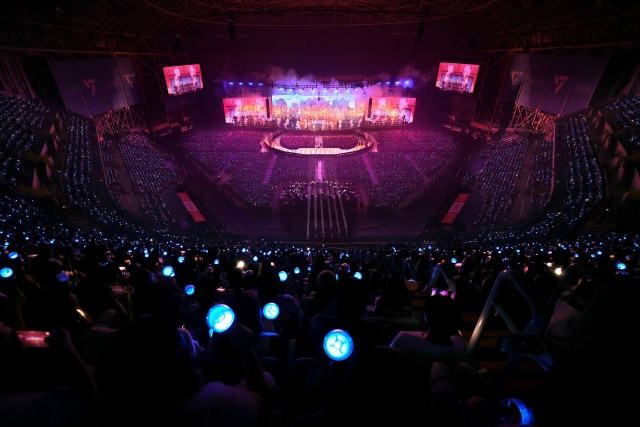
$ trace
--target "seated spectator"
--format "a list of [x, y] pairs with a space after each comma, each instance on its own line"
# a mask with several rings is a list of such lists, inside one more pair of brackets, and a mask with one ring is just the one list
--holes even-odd
[[376, 298], [374, 306], [369, 315], [372, 317], [411, 317], [414, 311], [407, 305], [410, 301], [410, 295], [405, 284], [405, 280], [401, 278], [388, 278], [381, 291], [381, 295]]
[[364, 282], [353, 277], [348, 277], [341, 280], [338, 284], [338, 293], [336, 299], [336, 310], [330, 314], [321, 313], [311, 318], [310, 333], [306, 344], [308, 349], [318, 355], [323, 355], [322, 344], [325, 334], [334, 329], [344, 329], [352, 336], [356, 349], [369, 347], [384, 344], [384, 337], [380, 326], [362, 319], [366, 313], [367, 305], [367, 293]]
[[407, 356], [386, 347], [378, 347], [365, 348], [354, 353], [350, 362], [345, 368], [346, 372], [336, 375], [336, 371], [331, 372], [338, 378], [330, 376], [329, 369], [323, 367], [318, 373], [313, 387], [306, 398], [302, 416], [294, 421], [293, 427], [301, 427], [336, 424], [342, 426], [356, 425], [377, 426], [386, 426], [397, 423], [404, 425], [423, 425], [425, 416], [424, 403], [429, 397], [429, 387], [415, 385], [427, 383], [428, 379], [420, 373], [417, 366]]
[[308, 316], [312, 317], [324, 311], [334, 300], [337, 294], [337, 285], [336, 276], [331, 270], [323, 270], [317, 276], [317, 287], [313, 297], [309, 304]]
[[447, 296], [436, 295], [425, 299], [424, 308], [424, 319], [427, 326], [427, 331], [402, 331], [398, 333], [391, 343], [391, 348], [403, 351], [424, 353], [434, 358], [450, 356], [460, 356], [464, 351], [464, 343], [457, 333], [461, 322], [461, 314], [456, 302]]
[[283, 339], [287, 341], [291, 338], [296, 338], [300, 333], [302, 328], [303, 314], [298, 302], [294, 296], [285, 293], [285, 285], [280, 279], [277, 270], [265, 261], [262, 265], [262, 270], [260, 274], [258, 288], [256, 296], [260, 304], [261, 309], [268, 303], [272, 302], [278, 305], [280, 311], [277, 318], [268, 322], [273, 328], [272, 332], [278, 333]]
[[254, 426], [259, 423], [265, 403], [270, 396], [270, 391], [252, 345], [253, 333], [239, 323], [234, 324], [228, 332], [229, 339], [240, 355], [246, 374], [243, 387], [225, 385], [219, 382], [202, 383], [193, 369], [190, 352], [182, 335], [170, 322], [155, 316], [142, 316], [120, 331], [109, 343], [97, 367], [96, 374], [99, 387], [105, 398], [104, 410], [99, 420], [102, 425], [118, 424], [136, 426], [143, 424], [204, 426], [209, 425]]

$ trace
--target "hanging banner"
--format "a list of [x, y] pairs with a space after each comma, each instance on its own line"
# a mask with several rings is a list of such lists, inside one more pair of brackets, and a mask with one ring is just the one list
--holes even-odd
[[86, 117], [90, 116], [84, 97], [81, 90], [71, 61], [56, 61], [50, 63], [51, 68], [66, 106], [68, 110]]
[[561, 113], [562, 116], [581, 110], [587, 107], [603, 73], [610, 56], [581, 56], [581, 61], [572, 86], [569, 93], [563, 109]]
[[115, 58], [120, 75], [122, 84], [127, 100], [129, 106], [139, 104], [141, 97], [141, 88], [133, 58], [127, 57], [118, 57], [120, 58]]
[[119, 72], [114, 58], [106, 58], [104, 59], [95, 59], [93, 60], [95, 68], [98, 70], [107, 102], [109, 106], [110, 110], [117, 110], [127, 106], [127, 101], [122, 84]]
[[570, 89], [574, 83], [574, 79], [580, 63], [579, 58], [575, 56], [563, 55], [557, 57], [549, 78], [539, 109], [547, 114], [557, 115], [561, 112]]
[[543, 94], [552, 68], [556, 57], [552, 55], [532, 55], [531, 62], [518, 101], [518, 105], [533, 109], [538, 109]]
[[89, 60], [81, 60], [79, 61], [72, 61], [73, 66], [82, 92], [90, 113], [94, 117], [105, 113], [108, 111], [108, 107], [102, 87], [102, 83], [97, 70], [94, 66], [93, 61]]
[[531, 55], [527, 54], [513, 54], [511, 60], [507, 76], [504, 81], [500, 97], [501, 102], [514, 104], [516, 100], [522, 84], [527, 74], [531, 58]]

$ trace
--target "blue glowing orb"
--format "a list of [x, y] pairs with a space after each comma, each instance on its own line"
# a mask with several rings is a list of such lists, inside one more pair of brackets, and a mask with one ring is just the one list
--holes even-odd
[[617, 269], [620, 270], [626, 270], [627, 267], [625, 263], [621, 262], [618, 262], [616, 265]]
[[286, 272], [282, 271], [281, 270], [278, 274], [280, 281], [283, 282], [287, 280], [288, 276]]
[[244, 254], [246, 252], [246, 248], [242, 248], [241, 252], [242, 251]]
[[307, 270], [310, 271], [312, 270], [312, 267], [310, 266], [308, 266]]
[[323, 347], [328, 357], [333, 360], [338, 361], [346, 360], [353, 353], [354, 345], [353, 340], [349, 334], [345, 331], [340, 329], [336, 329], [329, 332], [324, 338]]
[[215, 259], [213, 263], [214, 265], [218, 265], [219, 263], [219, 259]]
[[535, 425], [535, 416], [533, 411], [523, 400], [516, 398], [510, 398], [501, 400], [500, 406], [507, 408], [515, 406], [518, 410], [520, 417], [519, 425]]
[[13, 260], [13, 259], [17, 259], [19, 256], [20, 255], [16, 252], [10, 252], [9, 254], [9, 258]]
[[212, 307], [209, 311], [206, 317], [206, 321], [208, 326], [215, 332], [222, 333], [229, 329], [233, 323], [235, 319], [235, 315], [233, 311], [229, 306], [222, 304], [217, 304]]
[[456, 259], [455, 257], [451, 259], [451, 263], [455, 263], [453, 264], [457, 263], [457, 257]]
[[11, 268], [5, 267], [0, 270], [0, 277], [5, 278], [9, 278], [13, 276], [13, 271]]
[[602, 251], [598, 250], [597, 253], [597, 255], [602, 255]]
[[189, 284], [187, 285], [186, 285], [184, 290], [186, 294], [187, 295], [193, 295], [195, 291], [195, 287], [193, 285]]
[[360, 272], [356, 272], [355, 274], [354, 272], [354, 276], [356, 279], [360, 279], [361, 281], [362, 277], [362, 273]]
[[58, 281], [61, 282], [65, 282], [69, 280], [69, 275], [66, 271], [62, 271], [56, 276]]
[[295, 267], [294, 270], [294, 274], [300, 274], [300, 269], [297, 267]]
[[178, 256], [178, 262], [180, 263], [184, 263], [185, 259], [185, 257], [184, 256], [180, 256], [179, 258]]
[[266, 319], [273, 320], [279, 315], [279, 308], [277, 304], [273, 303], [269, 303], [264, 306], [263, 310], [263, 314]]
[[251, 259], [255, 262], [259, 261], [258, 260], [258, 257], [256, 256], [255, 256]]
[[165, 266], [162, 270], [162, 274], [166, 277], [175, 277], [175, 274], [174, 269], [170, 266]]

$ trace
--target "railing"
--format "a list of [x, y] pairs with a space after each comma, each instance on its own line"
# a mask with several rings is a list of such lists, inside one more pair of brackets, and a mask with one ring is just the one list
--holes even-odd
[[446, 282], [450, 291], [452, 292], [456, 292], [456, 283], [451, 277], [449, 273], [444, 264], [437, 264], [433, 269], [430, 281], [424, 290], [427, 292], [436, 287], [439, 277], [442, 277]]
[[[501, 316], [511, 333], [515, 335], [528, 335], [540, 333], [544, 327], [543, 309], [543, 305], [539, 297], [525, 285], [522, 283], [520, 274], [511, 270], [505, 270], [498, 275], [483, 309], [477, 322], [465, 352], [465, 356], [471, 356], [473, 353], [481, 337], [492, 309]], [[507, 283], [511, 283], [514, 289], [520, 293], [528, 304], [531, 312], [531, 318], [524, 329], [518, 327], [506, 307], [502, 304], [496, 301], [496, 296], [502, 287]]]
[[547, 332], [542, 336], [544, 344], [548, 348], [549, 352], [555, 353], [563, 346], [565, 341], [571, 336], [587, 332], [593, 324], [594, 320], [593, 314], [598, 308], [603, 299], [606, 294], [607, 288], [603, 282], [592, 275], [584, 265], [576, 263], [572, 263], [566, 268], [556, 286], [552, 294], [546, 304], [543, 311], [545, 328], [549, 326], [558, 300], [563, 297], [563, 293], [568, 291], [579, 283], [584, 278], [588, 279], [591, 283], [590, 291], [579, 298], [589, 298], [583, 302], [584, 305], [570, 325], [562, 336], [557, 336], [553, 333]]
[[[541, 332], [545, 326], [543, 315], [543, 304], [539, 297], [523, 282], [520, 273], [510, 270], [506, 270], [499, 273], [491, 290], [490, 294], [480, 315], [465, 352], [465, 357], [471, 357], [481, 337], [492, 310], [499, 314], [513, 335], [533, 337], [535, 342], [539, 342], [536, 335]], [[518, 368], [521, 362], [525, 356], [537, 362], [544, 370], [548, 370], [553, 364], [553, 358], [542, 348], [539, 352], [531, 353], [519, 351], [512, 351], [492, 385], [493, 389], [498, 392], [504, 388]], [[527, 303], [530, 309], [531, 316], [523, 330], [518, 326], [509, 312], [506, 306], [496, 300], [498, 293], [505, 285], [511, 283], [513, 291], [519, 293]]]

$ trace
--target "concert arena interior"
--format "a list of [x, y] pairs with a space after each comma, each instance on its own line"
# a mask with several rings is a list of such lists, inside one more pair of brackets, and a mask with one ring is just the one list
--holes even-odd
[[640, 3], [605, 0], [339, 0], [261, 1], [165, 0], [35, 0], [4, 3], [0, 19], [0, 426], [234, 426], [295, 427], [360, 425], [447, 427], [635, 425], [640, 367]]

